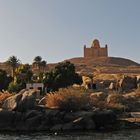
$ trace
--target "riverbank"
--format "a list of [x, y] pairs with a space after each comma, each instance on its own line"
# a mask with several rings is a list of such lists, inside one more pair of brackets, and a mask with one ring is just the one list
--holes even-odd
[[39, 131], [53, 132], [82, 131], [111, 131], [127, 129], [133, 129], [140, 128], [140, 122], [131, 122], [128, 120], [119, 119], [113, 111], [109, 110], [99, 110], [83, 111], [69, 112], [61, 111], [57, 109], [50, 109], [42, 108], [41, 106], [37, 108], [39, 109], [33, 110], [29, 110], [25, 112], [11, 111], [1, 110], [0, 113], [0, 131], [23, 132], [41, 132]]
[[[40, 98], [39, 92], [34, 90], [24, 90], [19, 93], [11, 96], [4, 100], [0, 110], [0, 131], [23, 132], [38, 132], [42, 131], [51, 132], [55, 132], [78, 131], [110, 131], [128, 129], [140, 128], [140, 122], [126, 120], [125, 118], [133, 116], [127, 112], [123, 113], [113, 109], [92, 107], [91, 106], [87, 106], [87, 104], [81, 104], [80, 106], [81, 100], [79, 99], [83, 99], [83, 95], [79, 97], [79, 93], [77, 99], [77, 95], [73, 97], [66, 100], [67, 98], [66, 97], [70, 97], [70, 94], [66, 94], [67, 96], [63, 99], [63, 105], [61, 101], [61, 106], [59, 107], [55, 107], [51, 108], [47, 107], [42, 99], [37, 102], [38, 98]], [[52, 95], [50, 93], [51, 98], [48, 99], [56, 98], [55, 94], [56, 94], [58, 98], [58, 93], [56, 93]], [[97, 93], [94, 93], [94, 96], [97, 95]], [[99, 92], [98, 95], [103, 95]], [[85, 100], [85, 94], [84, 96], [84, 100]], [[93, 95], [92, 93], [92, 97], [93, 99]], [[74, 95], [77, 94], [76, 92]], [[87, 94], [86, 97], [88, 96]]]
[[5, 140], [11, 139], [15, 140], [13, 139], [32, 140], [38, 140], [36, 139], [43, 140], [49, 139], [54, 140], [86, 140], [118, 140], [130, 140], [134, 139], [135, 140], [139, 140], [140, 135], [139, 130], [140, 129], [135, 129], [131, 130], [125, 130], [109, 132], [99, 132], [101, 131], [95, 132], [93, 134], [93, 131], [83, 132], [74, 132], [60, 133], [60, 132], [56, 134], [56, 133], [37, 132], [31, 133], [13, 133], [0, 133], [0, 139]]

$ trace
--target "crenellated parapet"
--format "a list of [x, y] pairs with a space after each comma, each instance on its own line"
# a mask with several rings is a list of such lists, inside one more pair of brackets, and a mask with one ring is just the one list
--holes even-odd
[[84, 47], [84, 58], [93, 58], [104, 57], [108, 57], [108, 47], [106, 44], [104, 48], [100, 47], [100, 43], [99, 40], [95, 39], [96, 40], [93, 40], [91, 47], [92, 48], [87, 48], [85, 44]]

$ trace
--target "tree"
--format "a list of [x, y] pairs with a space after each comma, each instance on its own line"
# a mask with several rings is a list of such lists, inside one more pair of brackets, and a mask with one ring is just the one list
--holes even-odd
[[44, 73], [47, 63], [44, 59], [42, 62], [41, 60], [41, 66], [43, 70]]
[[33, 65], [35, 65], [35, 67], [38, 67], [39, 74], [41, 72], [44, 72], [46, 67], [47, 62], [44, 60], [43, 61], [41, 56], [36, 56], [33, 61]]
[[16, 68], [16, 77], [22, 82], [26, 83], [30, 82], [33, 75], [33, 72], [32, 72], [29, 64], [20, 64], [22, 65], [18, 65], [20, 66]]
[[15, 70], [19, 64], [20, 62], [19, 58], [18, 60], [16, 56], [12, 56], [8, 58], [10, 59], [7, 60], [7, 63], [10, 67], [11, 65], [12, 71], [12, 77], [16, 76], [15, 75]]
[[80, 84], [82, 83], [82, 79], [81, 76], [80, 76], [75, 72], [75, 68], [74, 64], [71, 63], [67, 61], [68, 62], [59, 63], [54, 69], [54, 70], [48, 73], [47, 72], [43, 81], [45, 85], [47, 85], [50, 90], [58, 90], [59, 88], [63, 88], [74, 84], [75, 83]]
[[30, 65], [28, 64], [22, 64], [18, 66], [15, 71], [16, 74], [14, 78], [14, 82], [13, 80], [9, 85], [8, 90], [11, 92], [18, 92], [23, 89], [26, 88], [26, 83], [30, 82], [33, 74], [30, 68]]
[[42, 61], [42, 57], [40, 56], [36, 56], [34, 59], [34, 63], [38, 64]]
[[6, 71], [0, 69], [0, 90], [7, 90], [9, 84], [12, 80], [12, 79], [9, 75], [8, 77]]

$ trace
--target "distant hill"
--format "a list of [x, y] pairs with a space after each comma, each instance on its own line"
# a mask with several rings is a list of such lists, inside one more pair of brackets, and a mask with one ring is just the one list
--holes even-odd
[[78, 58], [74, 58], [66, 60], [64, 61], [69, 61], [75, 64], [82, 64], [89, 65], [93, 65], [98, 66], [96, 65], [105, 66], [124, 66], [122, 67], [131, 66], [140, 66], [140, 64], [137, 63], [131, 60], [123, 58], [113, 57], [102, 57], [94, 59], [90, 58], [76, 57]]
[[[75, 64], [76, 68], [76, 71], [82, 73], [87, 74], [95, 72], [98, 73], [106, 73], [110, 74], [122, 73], [139, 73], [140, 75], [140, 64], [137, 63], [131, 60], [123, 58], [113, 57], [106, 57], [98, 58], [94, 59], [90, 58], [76, 57], [78, 58], [73, 58], [65, 60], [63, 61], [69, 61], [74, 64]], [[49, 70], [54, 68], [57, 64], [57, 63], [53, 64], [48, 64], [48, 68]]]
[[[102, 57], [94, 59], [90, 58], [76, 57], [78, 58], [73, 58], [65, 60], [63, 61], [69, 61], [75, 65], [76, 67], [76, 71], [83, 74], [104, 73], [107, 74], [113, 74], [120, 73], [122, 74], [127, 73], [140, 74], [140, 64], [137, 63], [131, 60], [123, 58], [113, 57]], [[5, 70], [9, 73], [11, 72], [10, 68], [5, 64], [7, 63], [0, 63], [0, 69], [4, 69]], [[46, 70], [49, 71], [55, 67], [58, 63], [54, 63], [52, 64], [47, 64], [47, 66]]]
[[11, 74], [9, 73], [11, 73], [11, 69], [5, 62], [3, 63], [0, 62], [0, 69], [7, 71], [7, 73]]
[[123, 58], [113, 57], [102, 57], [94, 59], [90, 58], [77, 57], [79, 58], [75, 58], [64, 60], [66, 61], [70, 61], [70, 62], [75, 64], [76, 68], [77, 71], [83, 73], [91, 73], [95, 72], [102, 73], [140, 73], [140, 64], [137, 63], [131, 60]]

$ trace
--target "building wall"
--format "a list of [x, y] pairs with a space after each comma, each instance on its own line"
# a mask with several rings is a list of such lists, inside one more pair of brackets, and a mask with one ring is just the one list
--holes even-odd
[[104, 57], [108, 57], [108, 48], [107, 47], [103, 48], [92, 48], [94, 47], [88, 48], [84, 47], [84, 57], [87, 58], [93, 58]]
[[84, 57], [89, 58], [87, 57], [92, 57], [92, 53], [91, 48], [85, 48], [84, 46]]
[[99, 57], [107, 57], [108, 56], [107, 49], [108, 48], [100, 48], [99, 51]]

